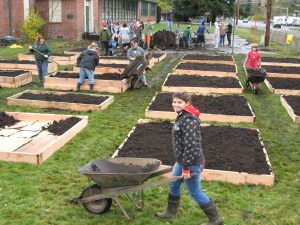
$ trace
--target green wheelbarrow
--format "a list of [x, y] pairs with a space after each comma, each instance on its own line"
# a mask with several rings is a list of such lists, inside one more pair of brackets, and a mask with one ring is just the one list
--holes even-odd
[[[99, 214], [103, 214], [109, 210], [113, 201], [117, 204], [127, 219], [134, 219], [136, 210], [142, 210], [144, 206], [144, 195], [143, 191], [144, 189], [172, 182], [183, 178], [181, 177], [174, 177], [164, 178], [149, 182], [145, 182], [149, 179], [170, 172], [173, 167], [163, 166], [160, 160], [149, 158], [142, 158], [120, 157], [121, 158], [99, 159], [92, 161], [83, 167], [79, 169], [79, 172], [87, 176], [89, 180], [89, 186], [84, 189], [80, 197], [70, 201], [73, 203], [83, 205], [88, 212]], [[122, 194], [127, 195], [131, 202], [132, 216], [130, 216], [122, 205], [120, 199], [117, 197]], [[92, 185], [90, 181], [95, 182]]]

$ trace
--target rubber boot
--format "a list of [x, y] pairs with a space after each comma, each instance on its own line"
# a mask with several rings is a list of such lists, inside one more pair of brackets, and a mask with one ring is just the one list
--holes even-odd
[[200, 225], [223, 225], [223, 221], [219, 216], [217, 212], [216, 208], [212, 201], [209, 202], [209, 203], [202, 205], [200, 205], [201, 208], [205, 214], [208, 218], [209, 219], [208, 223], [204, 223]]
[[168, 201], [167, 210], [164, 212], [160, 213], [156, 213], [156, 215], [160, 218], [166, 219], [175, 217], [177, 212], [177, 210], [179, 206], [180, 200], [180, 196], [172, 196], [170, 193], [168, 197]]
[[90, 92], [93, 92], [94, 84], [89, 84], [90, 90]]
[[79, 92], [80, 91], [81, 83], [77, 83], [76, 93], [77, 92]]

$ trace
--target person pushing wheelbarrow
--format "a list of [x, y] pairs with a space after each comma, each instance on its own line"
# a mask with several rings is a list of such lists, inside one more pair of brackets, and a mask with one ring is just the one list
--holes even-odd
[[246, 75], [246, 88], [248, 88], [250, 84], [252, 86], [251, 87], [255, 94], [257, 94], [260, 89], [260, 83], [263, 82], [266, 76], [266, 70], [262, 68], [261, 67], [261, 55], [259, 51], [258, 50], [258, 44], [254, 42], [251, 46], [251, 51], [248, 52], [246, 59], [244, 63], [244, 67]]

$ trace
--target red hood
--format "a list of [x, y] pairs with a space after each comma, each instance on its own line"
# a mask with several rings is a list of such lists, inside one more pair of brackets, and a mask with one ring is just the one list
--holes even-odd
[[183, 108], [183, 110], [192, 114], [197, 117], [199, 117], [200, 113], [200, 111], [192, 105], [190, 104], [186, 106]]

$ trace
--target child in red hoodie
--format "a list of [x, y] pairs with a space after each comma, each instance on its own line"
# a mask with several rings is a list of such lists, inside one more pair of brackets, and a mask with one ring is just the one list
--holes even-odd
[[[190, 195], [197, 203], [209, 219], [207, 224], [212, 225], [223, 225], [223, 220], [218, 215], [216, 208], [211, 200], [201, 189], [201, 177], [200, 175], [204, 167], [205, 159], [203, 153], [201, 142], [200, 120], [199, 119], [200, 111], [191, 104], [191, 97], [189, 94], [182, 92], [173, 93], [172, 100], [172, 104], [174, 111], [178, 114], [172, 130], [172, 139], [174, 154], [176, 162], [172, 171], [172, 176], [182, 176], [182, 179], [170, 183], [170, 189], [168, 199], [168, 204], [166, 212], [161, 213], [157, 213], [157, 216], [161, 218], [170, 218], [175, 217], [179, 206], [180, 196], [181, 192], [180, 187], [184, 180]], [[192, 177], [191, 174], [195, 174]]]

